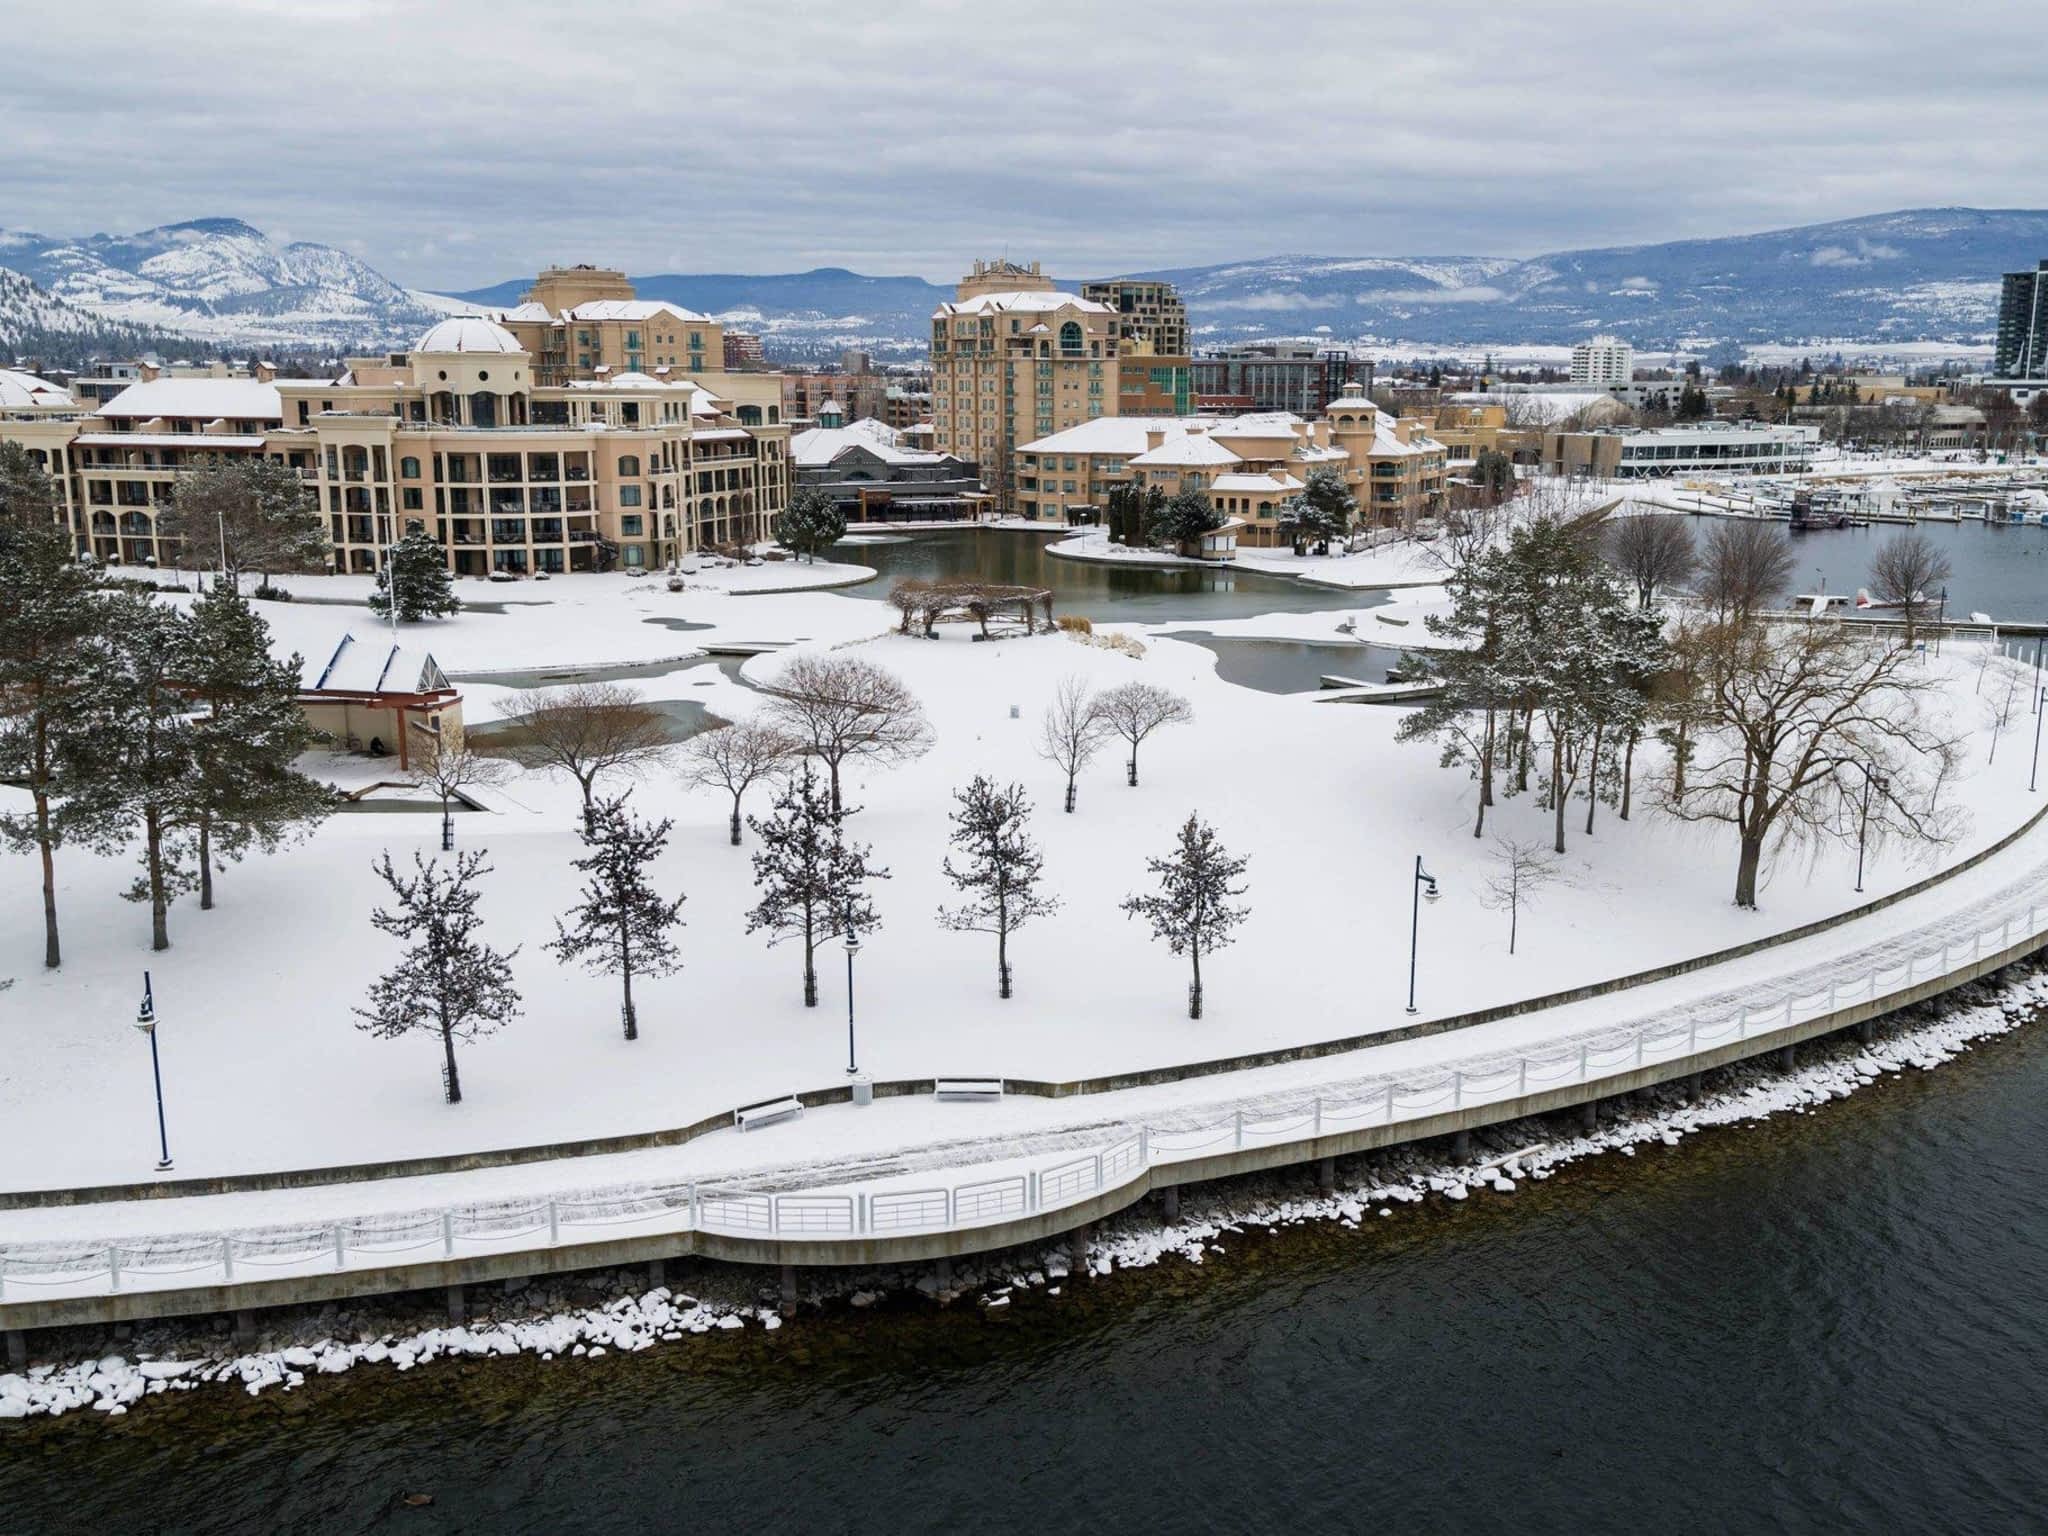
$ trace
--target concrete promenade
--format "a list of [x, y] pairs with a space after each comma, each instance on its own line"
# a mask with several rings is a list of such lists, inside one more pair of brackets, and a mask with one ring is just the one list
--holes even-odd
[[926, 1099], [818, 1109], [804, 1121], [827, 1153], [808, 1162], [747, 1168], [732, 1161], [772, 1147], [773, 1130], [662, 1150], [660, 1177], [550, 1197], [561, 1163], [406, 1181], [389, 1195], [439, 1202], [376, 1210], [371, 1185], [340, 1186], [322, 1211], [293, 1189], [24, 1212], [10, 1216], [0, 1259], [0, 1331], [221, 1312], [399, 1291], [450, 1288], [519, 1276], [694, 1256], [752, 1264], [808, 1266], [930, 1261], [1049, 1240], [1122, 1210], [1158, 1190], [1280, 1167], [1315, 1164], [1327, 1179], [1332, 1159], [1576, 1107], [1772, 1052], [1786, 1059], [1800, 1043], [1853, 1027], [1993, 972], [2048, 946], [2048, 834], [2037, 820], [1989, 856], [1904, 898], [1814, 933], [1646, 984], [1494, 1017], [1465, 1027], [1211, 1076], [1057, 1099], [1006, 1100], [980, 1137], [934, 1135]]

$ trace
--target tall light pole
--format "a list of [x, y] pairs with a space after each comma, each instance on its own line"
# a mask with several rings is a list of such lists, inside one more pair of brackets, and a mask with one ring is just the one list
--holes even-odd
[[2043, 716], [2048, 714], [2048, 685], [2037, 686], [2036, 702], [2036, 731], [2029, 788], [2030, 793], [2038, 791], [2038, 773]]
[[854, 961], [860, 949], [860, 942], [849, 909], [844, 940], [847, 969], [848, 1065], [846, 1070], [849, 1077], [858, 1076], [855, 1050]]
[[134, 1026], [147, 1035], [150, 1043], [160, 1142], [160, 1159], [156, 1165], [156, 1172], [171, 1171], [173, 1164], [168, 1150], [167, 1135], [156, 1030], [157, 1020], [154, 1007], [150, 973], [145, 969], [145, 988]]
[[1864, 889], [1864, 865], [1867, 827], [1870, 799], [1873, 783], [1880, 789], [1887, 787], [1887, 781], [1884, 776], [1874, 774], [1870, 765], [1866, 761], [1857, 764], [1865, 774], [1865, 780], [1859, 824], [1858, 863], [1855, 890], [1860, 894]]
[[1411, 955], [1410, 980], [1406, 1012], [1412, 1015], [1418, 1012], [1415, 1000], [1417, 961], [1419, 942], [1419, 908], [1424, 896], [1433, 904], [1440, 896], [1436, 879], [1425, 872], [1422, 859], [1418, 854], [1414, 867], [1411, 925]]

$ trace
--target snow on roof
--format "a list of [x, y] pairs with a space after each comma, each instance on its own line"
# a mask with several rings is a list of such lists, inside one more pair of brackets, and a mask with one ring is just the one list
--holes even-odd
[[667, 316], [687, 323], [700, 324], [711, 323], [709, 317], [665, 301], [629, 300], [595, 300], [564, 310], [564, 318], [587, 322], [614, 321], [634, 321], [643, 322], [662, 316]]
[[1227, 473], [1216, 476], [1211, 483], [1211, 489], [1218, 491], [1264, 492], [1293, 491], [1303, 488], [1303, 482], [1284, 473]]
[[1163, 467], [1172, 466], [1197, 466], [1235, 464], [1242, 462], [1239, 455], [1209, 434], [1199, 433], [1187, 433], [1169, 439], [1156, 448], [1147, 450], [1132, 457], [1130, 461], [1134, 465]]
[[1114, 314], [1113, 308], [1069, 292], [1057, 291], [1019, 291], [987, 294], [943, 304], [935, 312], [935, 317], [989, 314], [1001, 312], [1030, 313], [1046, 313], [1063, 309], [1073, 309], [1085, 313]]
[[799, 467], [816, 468], [829, 466], [849, 450], [862, 449], [889, 464], [929, 464], [939, 462], [942, 456], [934, 452], [905, 447], [898, 431], [873, 418], [864, 418], [840, 427], [816, 427], [794, 434], [790, 440], [791, 456]]
[[437, 323], [421, 336], [412, 350], [421, 353], [521, 353], [525, 350], [512, 334], [494, 321], [482, 315], [452, 316]]
[[327, 656], [302, 660], [301, 692], [338, 692], [358, 694], [393, 693], [423, 693], [447, 690], [452, 687], [431, 654], [380, 635], [372, 640], [361, 640], [345, 630]]
[[275, 384], [247, 379], [202, 378], [198, 379], [161, 379], [129, 385], [96, 411], [97, 416], [132, 418], [168, 417], [198, 419], [282, 419], [283, 407]]
[[528, 300], [510, 308], [493, 312], [491, 318], [501, 322], [517, 321], [524, 323], [553, 323], [557, 317], [543, 305], [536, 301]]
[[1304, 423], [1302, 418], [1290, 412], [1273, 411], [1249, 413], [1223, 421], [1212, 430], [1212, 435], [1222, 438], [1235, 437], [1292, 437], [1296, 435], [1296, 428]]
[[67, 390], [29, 373], [10, 369], [0, 369], [0, 408], [45, 407], [64, 407], [75, 403]]
[[226, 449], [261, 449], [266, 439], [260, 434], [95, 432], [82, 432], [71, 440], [74, 445], [84, 447], [167, 448], [186, 448], [211, 452]]
[[1095, 418], [1022, 445], [1020, 451], [1043, 453], [1140, 455], [1148, 450], [1148, 431], [1163, 431], [1168, 441], [1215, 426], [1217, 417], [1180, 418], [1127, 416]]

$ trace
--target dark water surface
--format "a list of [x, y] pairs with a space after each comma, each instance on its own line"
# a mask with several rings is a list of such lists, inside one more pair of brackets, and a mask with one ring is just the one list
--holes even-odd
[[[1920, 523], [1912, 527], [1947, 556], [1952, 566], [1947, 613], [1950, 619], [1966, 619], [1972, 610], [1984, 611], [1997, 621], [2048, 620], [2048, 528], [1992, 525], [1974, 521], [1960, 524]], [[1798, 559], [1793, 580], [1799, 593], [1815, 593], [1823, 577], [1828, 593], [1851, 593], [1870, 584], [1870, 563], [1879, 545], [1905, 528], [1901, 524], [1879, 524], [1866, 528], [1787, 533]], [[1692, 519], [1696, 536], [1703, 539], [1712, 521]]]
[[[1583, 1164], [1514, 1194], [1404, 1210], [1355, 1232], [1325, 1225], [1223, 1239], [1227, 1254], [1022, 1298], [994, 1323], [968, 1305], [805, 1316], [776, 1334], [706, 1337], [607, 1359], [439, 1364], [402, 1376], [376, 1366], [253, 1401], [230, 1389], [147, 1401], [120, 1422], [91, 1415], [0, 1432], [0, 1530], [269, 1532], [968, 1531], [2038, 1531], [2048, 1492], [2040, 1422], [2048, 1359], [2048, 1032], [2035, 1025], [1930, 1074], [1911, 1074], [1810, 1114]], [[432, 1492], [431, 1508], [399, 1508], [404, 1491]]]

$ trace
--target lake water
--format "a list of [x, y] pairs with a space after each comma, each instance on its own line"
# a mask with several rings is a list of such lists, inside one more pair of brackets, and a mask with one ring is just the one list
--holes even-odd
[[[1579, 1164], [1513, 1195], [1403, 1209], [1356, 1232], [1328, 1225], [1223, 1238], [1224, 1254], [1021, 1297], [998, 1320], [919, 1302], [801, 1317], [778, 1333], [698, 1338], [604, 1361], [519, 1359], [355, 1373], [255, 1400], [225, 1390], [149, 1401], [120, 1422], [90, 1414], [0, 1432], [0, 1529], [30, 1531], [554, 1533], [661, 1531], [1838, 1531], [1984, 1532], [2037, 1530], [2048, 1490], [2038, 1407], [2048, 1386], [2048, 1033], [2034, 1025], [1929, 1074], [1910, 1074], [1814, 1112]], [[396, 1507], [412, 1489], [434, 1494], [431, 1508]]]
[[[1972, 610], [1984, 611], [1997, 620], [2048, 621], [2048, 528], [2002, 526], [1970, 521], [1962, 524], [1921, 523], [1915, 529], [1946, 555], [1952, 564], [1947, 612], [1950, 619], [1966, 619]], [[1793, 578], [1799, 592], [1816, 592], [1823, 577], [1829, 593], [1852, 593], [1870, 583], [1870, 563], [1878, 545], [1901, 530], [1901, 525], [1881, 524], [1866, 528], [1786, 533], [1800, 559]], [[1694, 519], [1695, 534], [1703, 539], [1710, 521]]]

